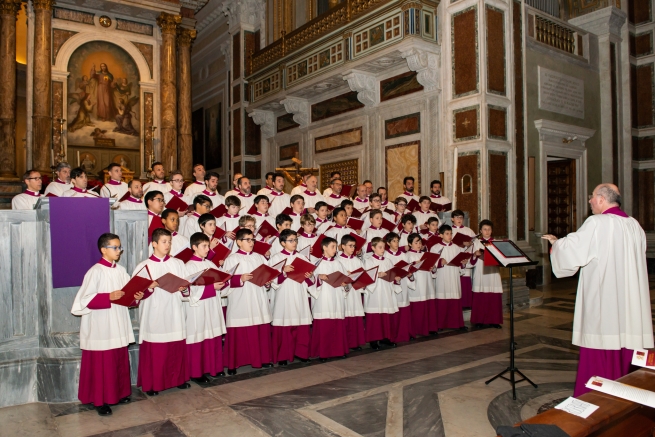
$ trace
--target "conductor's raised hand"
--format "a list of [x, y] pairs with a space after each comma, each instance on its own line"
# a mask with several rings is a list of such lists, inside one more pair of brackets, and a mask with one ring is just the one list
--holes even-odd
[[555, 244], [553, 243], [559, 239], [555, 236], [551, 234], [546, 234], [541, 236], [541, 238], [547, 240], [552, 244]]
[[114, 301], [119, 299], [125, 295], [125, 292], [121, 290], [118, 290], [111, 292], [109, 298], [110, 296], [110, 301]]

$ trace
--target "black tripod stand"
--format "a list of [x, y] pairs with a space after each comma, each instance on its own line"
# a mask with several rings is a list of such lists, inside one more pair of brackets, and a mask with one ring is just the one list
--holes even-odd
[[[508, 265], [509, 271], [509, 296], [510, 318], [510, 365], [503, 371], [484, 383], [488, 385], [497, 378], [501, 378], [509, 382], [512, 387], [513, 400], [516, 400], [516, 384], [523, 381], [527, 381], [529, 383], [535, 388], [538, 386], [534, 383], [517, 368], [515, 364], [515, 352], [516, 346], [514, 334], [514, 306], [513, 285], [512, 268], [515, 267], [529, 266], [538, 264], [537, 260], [532, 262], [512, 264]], [[522, 377], [522, 379], [516, 380], [515, 373], [516, 373]], [[509, 378], [503, 375], [509, 372]]]

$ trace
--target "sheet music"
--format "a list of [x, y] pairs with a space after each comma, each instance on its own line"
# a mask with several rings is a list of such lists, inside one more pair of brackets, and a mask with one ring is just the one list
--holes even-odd
[[204, 273], [209, 269], [206, 268], [186, 277], [185, 280], [191, 284], [192, 284]]
[[655, 392], [650, 391], [634, 387], [621, 383], [597, 376], [593, 376], [586, 384], [587, 388], [608, 394], [653, 408], [655, 408]]
[[589, 417], [592, 413], [598, 409], [599, 407], [593, 404], [571, 397], [569, 397], [563, 402], [556, 406], [555, 408], [585, 419]]
[[655, 351], [651, 350], [640, 350], [636, 349], [638, 350], [634, 350], [631, 364], [636, 366], [648, 368], [655, 369]]

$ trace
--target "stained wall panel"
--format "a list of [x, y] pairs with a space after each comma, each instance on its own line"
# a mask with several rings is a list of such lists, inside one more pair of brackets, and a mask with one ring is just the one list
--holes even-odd
[[487, 32], [487, 86], [489, 92], [502, 95], [506, 95], [506, 84], [505, 63], [506, 65], [505, 42], [504, 12], [487, 4], [486, 8]]
[[453, 70], [453, 96], [460, 96], [478, 91], [478, 79], [479, 75], [478, 66], [477, 17], [477, 7], [473, 6], [453, 15], [452, 20]]
[[[461, 154], [458, 156], [457, 171], [457, 185], [456, 190], [457, 202], [456, 204], [457, 208], [469, 213], [470, 223], [470, 228], [478, 233], [478, 227], [480, 219], [479, 212], [479, 152], [468, 154]], [[463, 181], [470, 181], [470, 189], [467, 189], [465, 193], [463, 189], [468, 187], [463, 187]]]
[[489, 152], [489, 191], [490, 195], [489, 202], [489, 219], [494, 223], [494, 236], [499, 238], [508, 236], [508, 192], [507, 169], [507, 154]]

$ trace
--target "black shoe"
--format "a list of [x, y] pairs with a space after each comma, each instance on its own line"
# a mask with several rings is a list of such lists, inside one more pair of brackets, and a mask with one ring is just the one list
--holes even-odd
[[319, 358], [319, 360], [322, 364], [323, 363], [327, 362], [328, 359], [326, 358]]
[[203, 375], [203, 376], [195, 378], [191, 378], [191, 380], [197, 383], [209, 383], [210, 381], [210, 379], [205, 375]]
[[347, 355], [344, 355], [339, 358], [341, 359], [346, 359], [347, 357]]
[[126, 404], [131, 402], [131, 398], [128, 396], [129, 397], [125, 397], [121, 399], [120, 399], [118, 403], [121, 404]]
[[280, 366], [286, 366], [288, 365], [288, 361], [286, 360], [281, 360], [283, 361], [279, 361], [278, 364]]
[[151, 396], [155, 396], [159, 394], [158, 391], [150, 390], [146, 392], [147, 395], [153, 397]]
[[461, 331], [466, 332], [468, 331], [468, 327], [464, 326], [463, 326], [458, 329]]
[[429, 331], [429, 334], [432, 336], [436, 336], [438, 335], [438, 331]]
[[237, 370], [235, 369], [228, 369], [227, 374], [227, 375], [232, 376], [236, 375], [237, 374]]
[[103, 416], [108, 416], [112, 415], [112, 411], [110, 407], [107, 405], [101, 405], [103, 406], [95, 407], [98, 414], [98, 415]]
[[484, 327], [484, 325], [480, 323], [476, 323], [475, 326], [476, 329], [480, 329]]
[[186, 382], [182, 384], [177, 386], [178, 389], [187, 389], [191, 387], [192, 386], [188, 383]]
[[490, 326], [496, 329], [502, 329], [502, 326], [499, 324], [494, 324], [490, 325]]
[[225, 372], [219, 372], [219, 373], [214, 376], [216, 377], [224, 377], [226, 375]]
[[296, 356], [296, 357], [299, 361], [303, 363], [307, 363], [311, 361], [309, 358], [301, 358]]
[[378, 343], [378, 341], [371, 341], [370, 344], [371, 349], [376, 350], [376, 351], [380, 349], [380, 347]]
[[271, 363], [263, 363], [262, 366], [264, 368], [272, 368], [273, 366], [273, 364]]
[[415, 339], [415, 337], [410, 336], [409, 339], [410, 341], [414, 341]]

